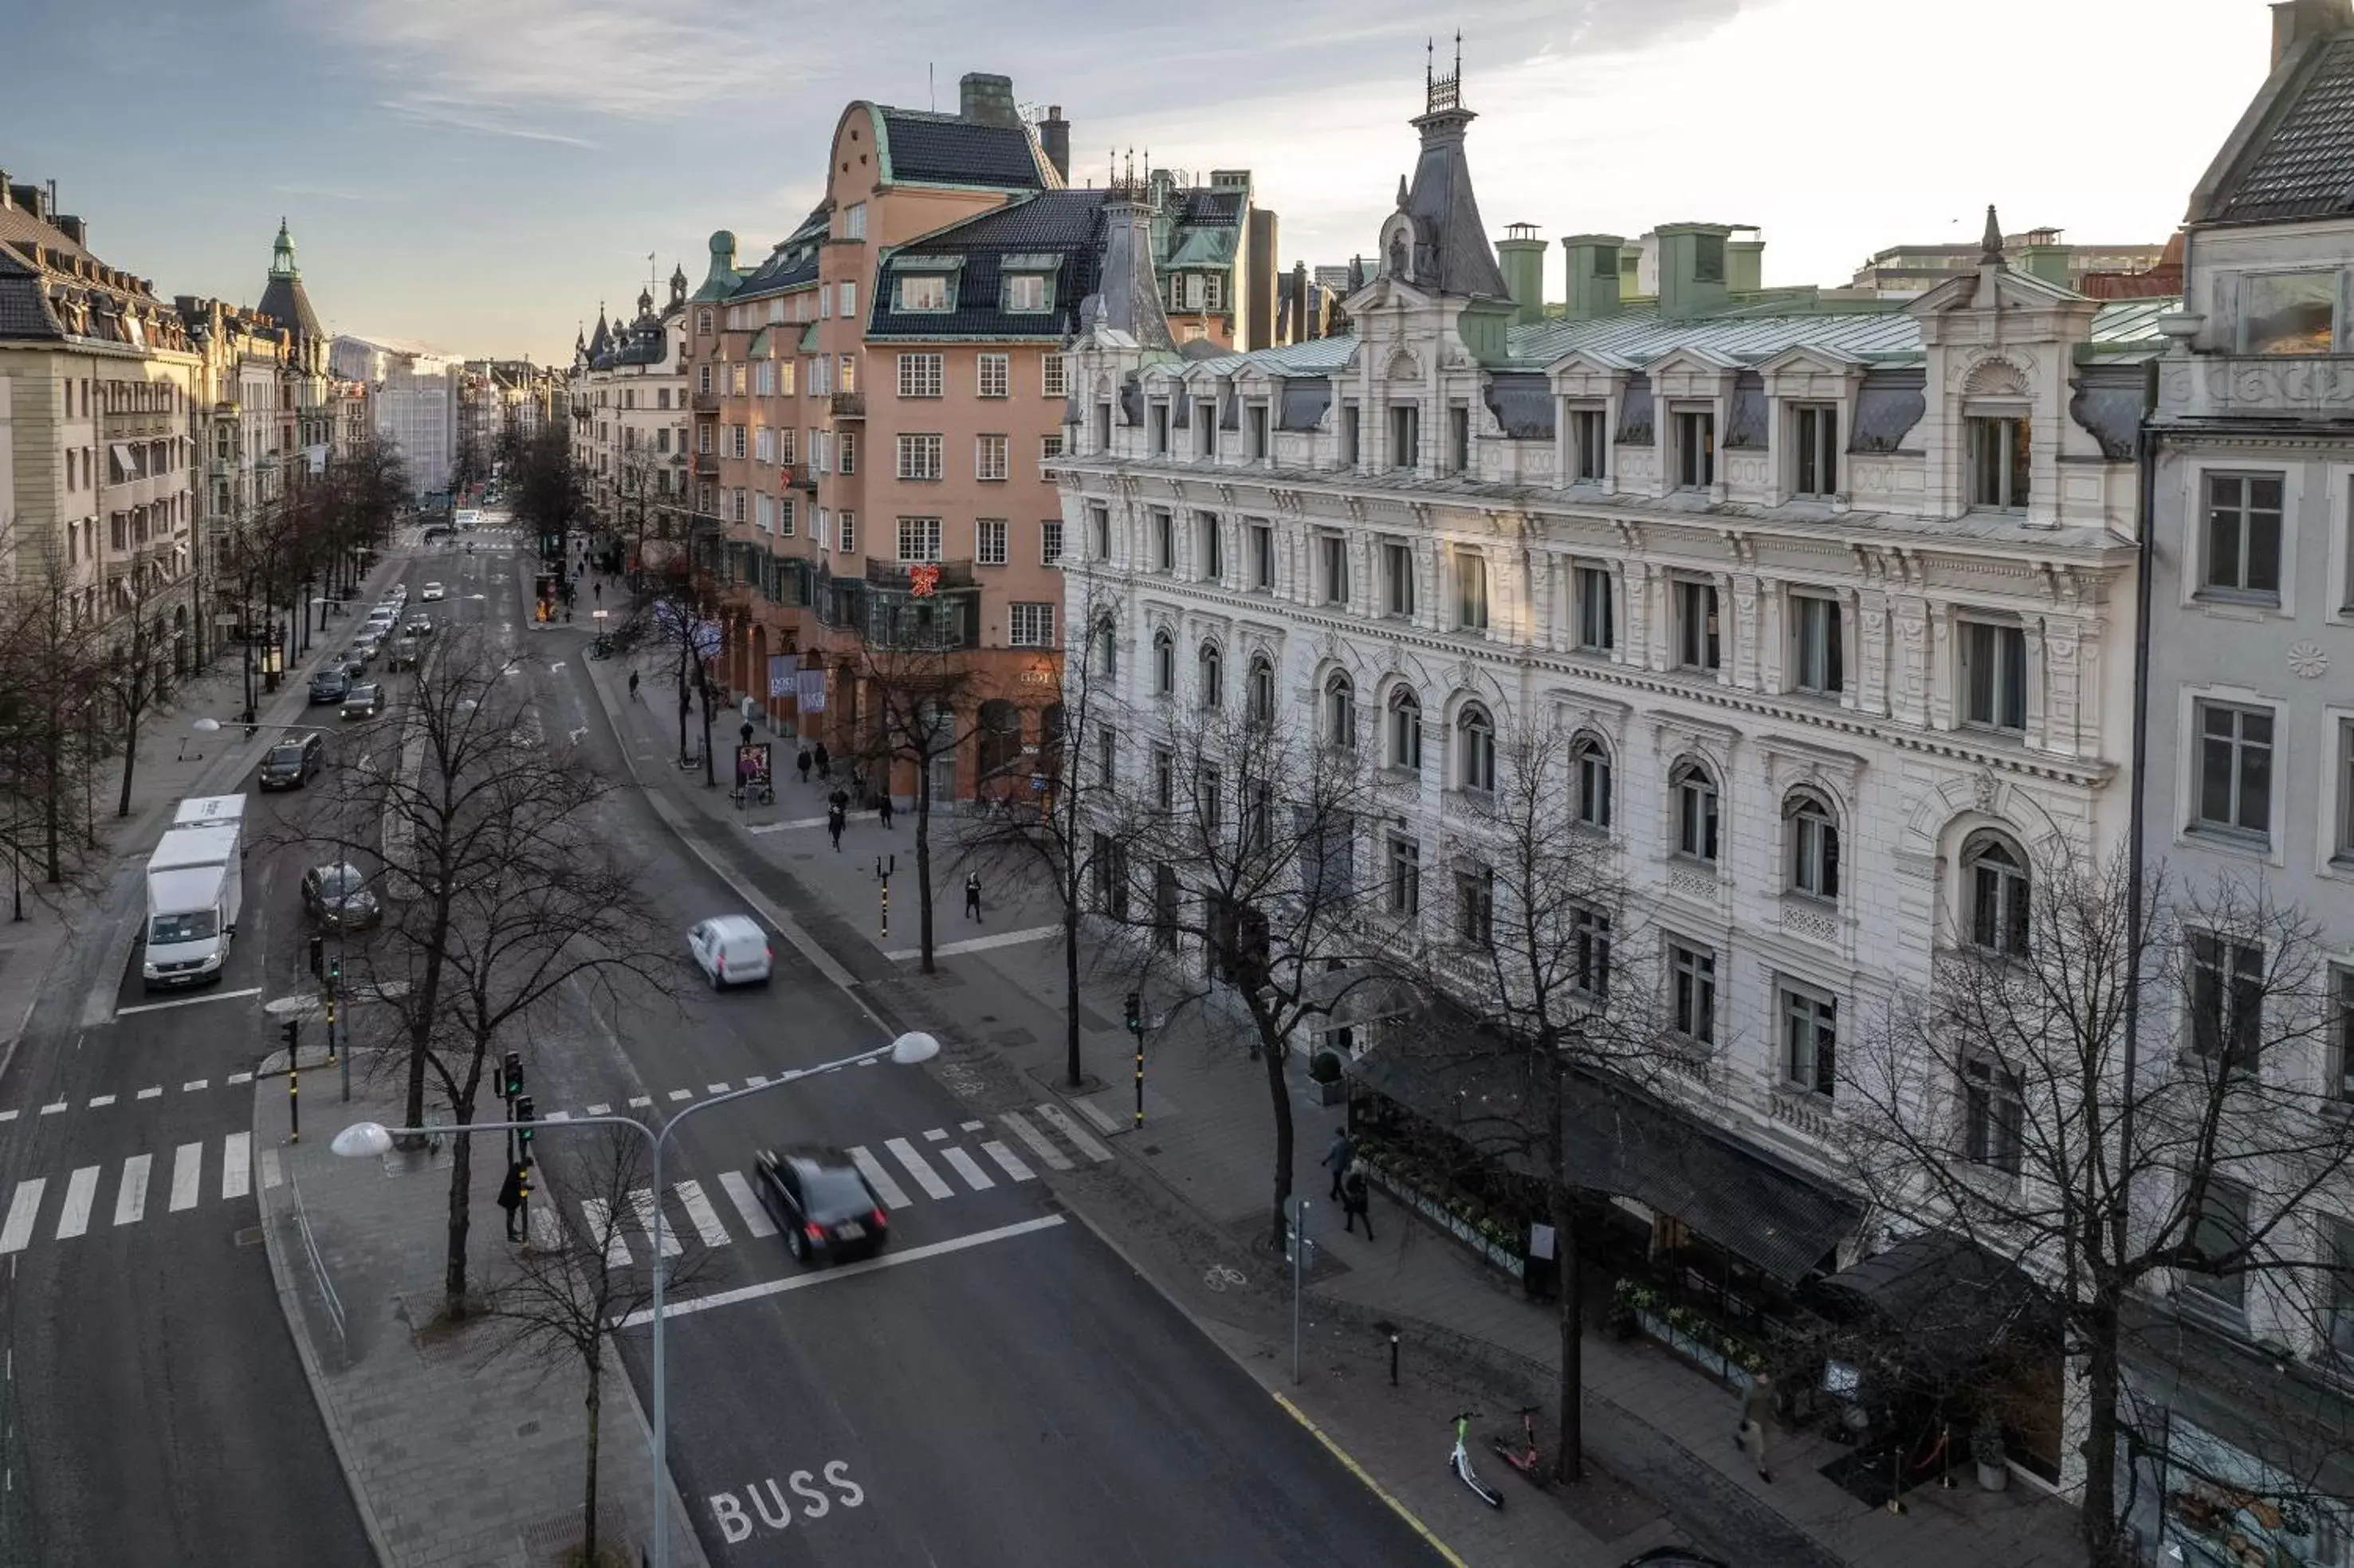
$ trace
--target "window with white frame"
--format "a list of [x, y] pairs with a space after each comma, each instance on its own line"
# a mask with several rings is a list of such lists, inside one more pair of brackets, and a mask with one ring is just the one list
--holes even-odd
[[2020, 416], [1971, 417], [1965, 420], [1969, 478], [1968, 501], [1974, 508], [2019, 512], [2028, 506], [2030, 493], [2030, 446], [2028, 419]]
[[1675, 471], [1677, 488], [1689, 490], [1706, 489], [1714, 483], [1715, 437], [1713, 411], [1696, 409], [1678, 409], [1672, 415]]
[[794, 499], [788, 495], [778, 498], [778, 532], [784, 536], [792, 536], [796, 531], [796, 510]]
[[1694, 760], [1681, 763], [1671, 773], [1670, 791], [1675, 830], [1674, 849], [1676, 854], [1714, 865], [1718, 857], [1719, 794], [1713, 779], [1705, 767]]
[[901, 353], [896, 357], [896, 394], [902, 397], [938, 397], [944, 394], [944, 358], [939, 353]]
[[1108, 504], [1098, 503], [1088, 503], [1087, 509], [1090, 531], [1091, 556], [1097, 560], [1108, 560], [1111, 555], [1110, 521]]
[[1352, 748], [1355, 745], [1356, 715], [1353, 683], [1345, 673], [1335, 672], [1325, 681], [1323, 737], [1328, 745], [1342, 749]]
[[1494, 947], [1494, 879], [1492, 871], [1483, 866], [1460, 869], [1456, 874], [1456, 939], [1463, 946], [1483, 949]]
[[1194, 515], [1195, 569], [1201, 581], [1216, 582], [1223, 578], [1222, 539], [1220, 520], [1213, 512], [1197, 512]]
[[2193, 704], [2199, 742], [2195, 760], [2194, 827], [2200, 831], [2257, 841], [2269, 839], [2274, 762], [2274, 715], [2267, 709], [2202, 700]]
[[1162, 572], [1173, 571], [1175, 564], [1174, 525], [1173, 514], [1167, 509], [1154, 508], [1148, 513], [1148, 524], [1151, 534], [1153, 570]]
[[975, 563], [980, 566], [1004, 566], [1008, 560], [1007, 521], [997, 519], [981, 519], [975, 523]]
[[1407, 835], [1394, 833], [1387, 837], [1387, 906], [1391, 916], [1403, 920], [1411, 920], [1418, 916], [1420, 891], [1419, 842]]
[[1606, 1001], [1611, 968], [1612, 918], [1606, 912], [1582, 904], [1572, 910], [1573, 966], [1571, 977], [1572, 988], [1589, 1001]]
[[864, 203], [853, 203], [841, 209], [840, 233], [843, 239], [862, 240], [865, 238], [865, 223], [866, 210]]
[[1816, 695], [1836, 695], [1843, 690], [1843, 636], [1840, 606], [1836, 599], [1811, 594], [1792, 594], [1790, 600], [1791, 652], [1791, 685], [1795, 691]]
[[1263, 726], [1273, 723], [1276, 700], [1276, 679], [1272, 662], [1264, 654], [1252, 657], [1246, 675], [1246, 711], [1247, 719], [1254, 724]]
[[1248, 525], [1251, 577], [1249, 587], [1256, 591], [1273, 591], [1275, 573], [1274, 531], [1271, 524], [1255, 521]]
[[1346, 605], [1350, 597], [1349, 565], [1347, 541], [1342, 535], [1327, 534], [1320, 535], [1318, 540], [1323, 603]]
[[1156, 632], [1154, 640], [1154, 694], [1165, 697], [1173, 694], [1175, 683], [1174, 641], [1166, 630]]
[[1787, 886], [1791, 892], [1823, 900], [1836, 900], [1840, 891], [1840, 829], [1829, 804], [1812, 792], [1802, 791], [1790, 797], [1784, 812], [1787, 840]]
[[1788, 414], [1792, 444], [1792, 491], [1797, 496], [1828, 499], [1839, 492], [1839, 410], [1835, 405], [1804, 404], [1794, 407]]
[[1719, 592], [1712, 582], [1680, 577], [1672, 583], [1676, 617], [1676, 662], [1681, 669], [1711, 673], [1719, 671], [1722, 648], [1719, 623]]
[[1574, 807], [1575, 821], [1585, 827], [1606, 832], [1611, 826], [1613, 812], [1613, 770], [1609, 753], [1600, 740], [1590, 735], [1578, 737], [1572, 745], [1570, 758], [1573, 778]]
[[845, 429], [838, 432], [834, 439], [837, 469], [843, 475], [849, 475], [856, 473], [856, 458], [859, 434], [854, 430]]
[[1674, 1033], [1691, 1044], [1704, 1046], [1713, 1044], [1716, 980], [1713, 950], [1670, 935], [1666, 941], [1670, 983], [1670, 1019]]
[[1066, 356], [1057, 353], [1046, 353], [1041, 358], [1041, 396], [1051, 397], [1065, 397], [1068, 396], [1068, 372]]
[[774, 433], [769, 427], [761, 426], [754, 430], [754, 457], [757, 461], [765, 464], [772, 464], [775, 461]]
[[1489, 628], [1489, 572], [1483, 555], [1476, 549], [1458, 548], [1455, 552], [1455, 572], [1458, 590], [1457, 628], [1462, 630], [1484, 633]]
[[1416, 609], [1414, 563], [1410, 545], [1396, 541], [1385, 541], [1382, 546], [1384, 611], [1390, 616], [1412, 620]]
[[776, 429], [775, 436], [777, 461], [783, 464], [791, 464], [796, 460], [795, 440], [795, 429], [786, 427]]
[[1061, 431], [1047, 433], [1041, 438], [1040, 459], [1042, 464], [1060, 458], [1066, 454], [1066, 438]]
[[2031, 928], [2031, 874], [2023, 855], [2013, 842], [1999, 834], [1983, 831], [1964, 842], [1962, 866], [1968, 900], [1967, 927], [1969, 942], [1980, 950], [2015, 959], [2028, 956]]
[[2239, 1071], [2254, 1071], [2262, 1044], [2263, 1013], [2267, 980], [2264, 947], [2214, 932], [2193, 931], [2189, 934], [2186, 975], [2189, 1046], [2194, 1055]]
[[2211, 1173], [2192, 1218], [2190, 1246], [2211, 1265], [2208, 1268], [2186, 1267], [2183, 1272], [2184, 1284], [2211, 1302], [2234, 1310], [2244, 1309], [2247, 1280], [2245, 1250], [2250, 1238], [2251, 1192], [2243, 1184]]
[[976, 437], [975, 452], [975, 476], [977, 480], [986, 482], [1002, 482], [1007, 479], [1010, 471], [1009, 438], [1002, 434], [986, 434]]
[[1607, 446], [1606, 410], [1603, 408], [1575, 408], [1571, 411], [1569, 427], [1571, 439], [1570, 474], [1575, 482], [1599, 482], [1606, 477]]
[[1490, 792], [1495, 789], [1496, 748], [1495, 726], [1484, 707], [1474, 703], [1464, 705], [1457, 720], [1458, 766], [1458, 784], [1462, 789]]
[[904, 481], [937, 481], [942, 477], [943, 438], [938, 434], [920, 434], [900, 433], [896, 438], [897, 477]]
[[1962, 696], [1962, 718], [1966, 726], [2021, 733], [2026, 727], [2027, 691], [2026, 654], [2024, 632], [2019, 626], [1965, 620], [1957, 625]]
[[1051, 648], [1056, 645], [1055, 636], [1056, 607], [1053, 602], [1014, 602], [1008, 605], [1010, 646], [1020, 648]]
[[1198, 705], [1204, 709], [1217, 709], [1223, 706], [1223, 653], [1214, 642], [1204, 641], [1197, 651], [1197, 678], [1196, 694]]
[[897, 520], [897, 560], [903, 563], [937, 563], [940, 558], [941, 536], [941, 519], [935, 517], [902, 517]]
[[1051, 309], [1047, 276], [1037, 273], [1014, 273], [1007, 276], [1004, 281], [1004, 301], [1002, 308], [1008, 313], [1042, 313]]
[[786, 358], [775, 362], [777, 394], [781, 397], [791, 397], [795, 395], [796, 360]]
[[2336, 270], [2312, 270], [2246, 273], [2241, 276], [2238, 352], [2248, 355], [2329, 355], [2337, 352], [2334, 328], [2341, 279]]
[[857, 313], [856, 294], [857, 285], [854, 281], [845, 280], [838, 282], [838, 315], [845, 319], [854, 318]]
[[837, 548], [844, 553], [854, 552], [858, 547], [857, 516], [854, 511], [845, 510], [839, 513], [836, 517]]
[[1041, 521], [1041, 564], [1048, 566], [1060, 565], [1065, 550], [1065, 524], [1059, 517]]
[[2021, 1076], [1992, 1057], [1981, 1055], [1971, 1058], [1963, 1067], [1964, 1155], [1971, 1162], [2005, 1174], [2018, 1175], [2021, 1162], [2025, 1109]]
[[1783, 1027], [1783, 1067], [1785, 1082], [1793, 1087], [1829, 1097], [1834, 1094], [1837, 1075], [1837, 1002], [1833, 997], [1785, 981], [1780, 988], [1780, 1010]]
[[1575, 568], [1574, 588], [1575, 638], [1577, 648], [1585, 652], [1607, 653], [1615, 648], [1615, 625], [1613, 587], [1607, 567], [1588, 564]]
[[1422, 765], [1422, 711], [1417, 698], [1411, 689], [1401, 686], [1392, 693], [1387, 704], [1387, 736], [1385, 753], [1386, 764], [1393, 768], [1418, 771]]
[[854, 393], [857, 388], [857, 360], [855, 355], [848, 354], [838, 355], [836, 390], [845, 394]]
[[1003, 353], [983, 353], [977, 355], [977, 396], [985, 398], [1002, 398], [1010, 396], [1010, 355]]
[[942, 274], [904, 274], [896, 278], [895, 309], [901, 313], [946, 313], [951, 309], [949, 280]]
[[2276, 605], [2280, 599], [2283, 540], [2283, 476], [2278, 473], [2218, 472], [2205, 472], [2199, 596], [2204, 599]]
[[2333, 830], [2333, 858], [2341, 864], [2354, 860], [2354, 719], [2336, 718], [2333, 726], [2334, 741], [2330, 764], [2335, 775], [2335, 821]]
[[1419, 459], [1419, 405], [1412, 402], [1395, 402], [1389, 407], [1390, 450], [1388, 465], [1394, 470], [1409, 470], [1417, 466]]

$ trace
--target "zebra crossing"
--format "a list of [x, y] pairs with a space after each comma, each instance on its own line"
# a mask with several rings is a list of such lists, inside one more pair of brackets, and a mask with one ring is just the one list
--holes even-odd
[[[1061, 1172], [1114, 1159], [1109, 1150], [1054, 1104], [998, 1113], [996, 1129], [981, 1119], [962, 1122], [955, 1134], [942, 1127], [844, 1147], [845, 1152], [890, 1211], [1036, 1181], [1040, 1166]], [[776, 1236], [778, 1228], [760, 1202], [749, 1170], [730, 1170], [716, 1177], [717, 1191], [730, 1215], [700, 1180], [672, 1181], [659, 1197], [650, 1187], [633, 1190], [618, 1215], [602, 1199], [576, 1200], [582, 1238], [603, 1238], [606, 1261], [613, 1268], [650, 1265], [654, 1261], [653, 1235], [657, 1209], [661, 1215], [661, 1255], [680, 1256], [691, 1237], [707, 1250], [732, 1245], [739, 1230], [753, 1240]], [[546, 1250], [563, 1245], [563, 1224], [555, 1203], [538, 1203], [530, 1213], [531, 1241]]]
[[217, 1139], [180, 1143], [170, 1152], [168, 1179], [159, 1183], [156, 1156], [144, 1151], [109, 1164], [86, 1164], [69, 1172], [60, 1189], [48, 1177], [28, 1178], [16, 1182], [0, 1211], [0, 1257], [10, 1256], [43, 1241], [67, 1242], [87, 1235], [94, 1228], [121, 1228], [142, 1224], [151, 1213], [151, 1198], [160, 1200], [164, 1213], [176, 1214], [199, 1207], [209, 1192], [221, 1202], [247, 1198], [259, 1187], [276, 1188], [284, 1180], [277, 1149], [262, 1149], [256, 1157], [250, 1132], [239, 1132]]

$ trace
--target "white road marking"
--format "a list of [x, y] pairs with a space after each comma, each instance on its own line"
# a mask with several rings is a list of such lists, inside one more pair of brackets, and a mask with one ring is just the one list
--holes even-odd
[[730, 1171], [721, 1174], [717, 1179], [753, 1236], [765, 1237], [776, 1234], [777, 1229], [763, 1209], [747, 1180], [740, 1172]]
[[948, 1139], [949, 1134], [944, 1128], [932, 1128], [926, 1131], [924, 1135], [928, 1141], [936, 1142], [944, 1142]]
[[643, 1108], [650, 1107], [652, 1102], [650, 1097], [642, 1096], [631, 1097], [628, 1103], [633, 1108]]
[[759, 1087], [767, 1086], [770, 1080], [764, 1075], [750, 1075], [745, 1081], [747, 1087]]
[[165, 1001], [142, 1004], [115, 1010], [116, 1018], [198, 1004], [247, 998], [260, 994], [261, 987], [252, 987], [240, 990], [217, 991]]
[[199, 1141], [181, 1144], [176, 1150], [168, 1209], [175, 1213], [192, 1207], [197, 1202], [203, 1146]]
[[252, 1082], [253, 1075], [249, 1071], [229, 1075], [225, 1083], [230, 1086], [235, 1086]]
[[1102, 1132], [1108, 1135], [1115, 1134], [1123, 1129], [1123, 1123], [1089, 1101], [1082, 1098], [1069, 1102]]
[[706, 1095], [716, 1096], [723, 1095], [729, 1092], [729, 1086], [725, 1083], [707, 1085], [705, 1090]]
[[[656, 1227], [658, 1212], [656, 1196], [651, 1189], [635, 1189], [630, 1194], [630, 1202], [641, 1226], [651, 1237]], [[661, 1253], [666, 1256], [683, 1253], [683, 1245], [677, 1239], [673, 1231], [666, 1224], [662, 1227]]]
[[[0, 1123], [15, 1121], [19, 1114], [17, 1110], [11, 1109], [0, 1113]], [[142, 1095], [143, 1098], [147, 1097]]]
[[110, 1107], [115, 1103], [117, 1096], [111, 1094], [92, 1097], [89, 1102], [88, 1108], [100, 1108]]
[[[161, 1086], [154, 1086], [139, 1091], [136, 1097], [138, 1100], [146, 1100], [159, 1097], [163, 1092]], [[8, 1115], [13, 1118], [13, 1112]]]
[[910, 1200], [887, 1170], [863, 1146], [851, 1146], [846, 1151], [869, 1182], [883, 1198], [887, 1208], [896, 1209], [907, 1206]]
[[45, 1116], [60, 1113], [68, 1109], [68, 1102], [59, 1101], [45, 1105], [40, 1107], [40, 1115]]
[[600, 1200], [582, 1200], [580, 1206], [588, 1227], [587, 1235], [592, 1245], [599, 1236], [605, 1237], [605, 1255], [608, 1267], [623, 1268], [630, 1266], [632, 1261], [621, 1226]]
[[542, 1251], [559, 1251], [564, 1244], [560, 1220], [552, 1197], [546, 1196], [543, 1188], [540, 1201], [530, 1204], [527, 1224], [527, 1232], [531, 1245]]
[[1053, 1171], [1070, 1171], [1073, 1163], [1047, 1140], [1018, 1112], [1010, 1111], [1002, 1114], [1001, 1119], [1036, 1157]]
[[90, 1166], [78, 1169], [71, 1174], [55, 1236], [60, 1240], [81, 1235], [86, 1233], [101, 1167]]
[[115, 1206], [113, 1223], [118, 1226], [137, 1223], [143, 1218], [152, 1161], [151, 1155], [143, 1153], [126, 1160], [123, 1167]]
[[266, 1147], [260, 1151], [259, 1158], [261, 1186], [266, 1190], [275, 1189], [282, 1183], [283, 1178], [279, 1152], [276, 1149]]
[[683, 1088], [671, 1091], [668, 1097], [674, 1102], [689, 1100], [692, 1097], [692, 1091]]
[[953, 1195], [953, 1190], [905, 1138], [891, 1138], [885, 1140], [885, 1147], [929, 1197], [944, 1200]]
[[686, 1180], [674, 1183], [674, 1189], [695, 1228], [706, 1246], [715, 1247], [730, 1245], [733, 1240], [697, 1181]]
[[1108, 1161], [1113, 1158], [1109, 1150], [1077, 1124], [1060, 1106], [1050, 1103], [1040, 1103], [1034, 1108], [1038, 1116], [1091, 1160], [1099, 1162]]
[[960, 1131], [969, 1134], [983, 1130], [985, 1124], [979, 1120], [968, 1120], [960, 1123]]
[[183, 1087], [183, 1092], [191, 1092], [203, 1089], [208, 1086], [209, 1079], [200, 1079], [185, 1082]]
[[587, 1106], [585, 1114], [592, 1116], [605, 1116], [610, 1114], [611, 1107], [609, 1102]]
[[[997, 933], [935, 945], [936, 957], [974, 952], [1041, 940], [1060, 936], [1064, 930], [1060, 924]], [[909, 961], [921, 958], [920, 948], [885, 952], [885, 957], [895, 961]]]
[[22, 1249], [30, 1238], [39, 1203], [46, 1183], [44, 1179], [35, 1179], [18, 1183], [4, 1224], [0, 1226], [0, 1254], [13, 1253]]
[[249, 1192], [251, 1177], [251, 1134], [245, 1132], [228, 1135], [225, 1141], [220, 1196], [225, 1201], [244, 1197]]
[[[1060, 1226], [1066, 1223], [1064, 1215], [1051, 1214], [933, 1244], [906, 1249], [816, 1272], [801, 1273], [754, 1285], [678, 1301], [665, 1302], [664, 1317], [676, 1317], [905, 1265]], [[650, 1308], [626, 1315], [615, 1327], [639, 1328], [653, 1321], [653, 1315]]]
[[948, 1146], [939, 1150], [940, 1157], [949, 1164], [973, 1191], [991, 1189], [996, 1183], [966, 1151], [957, 1146]]
[[981, 1148], [999, 1167], [1014, 1181], [1024, 1181], [1035, 1179], [1032, 1169], [1002, 1142], [993, 1139], [981, 1141]]
[[549, 1123], [558, 1123], [569, 1121], [571, 1118], [569, 1111], [550, 1111], [543, 1119]]

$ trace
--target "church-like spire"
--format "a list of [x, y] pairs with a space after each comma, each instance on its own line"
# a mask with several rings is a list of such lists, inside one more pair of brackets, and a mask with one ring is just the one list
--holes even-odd
[[325, 336], [321, 323], [308, 300], [295, 260], [295, 249], [286, 219], [282, 217], [273, 245], [272, 260], [258, 307], [260, 312], [299, 337], [316, 340]]
[[299, 276], [294, 259], [294, 246], [286, 219], [283, 216], [275, 239], [270, 276], [292, 278]]
[[1410, 281], [1427, 292], [1508, 301], [1511, 297], [1479, 217], [1464, 149], [1467, 128], [1476, 115], [1460, 102], [1460, 37], [1454, 73], [1443, 79], [1426, 73], [1426, 111], [1412, 122], [1422, 136], [1422, 148], [1412, 180], [1398, 206], [1413, 218]]
[[1981, 264], [2004, 265], [2004, 243], [1995, 205], [1988, 203], [1982, 239]]

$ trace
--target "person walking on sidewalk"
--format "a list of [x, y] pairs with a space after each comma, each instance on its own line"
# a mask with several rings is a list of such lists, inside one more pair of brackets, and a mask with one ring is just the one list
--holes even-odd
[[525, 1177], [525, 1166], [519, 1161], [511, 1163], [497, 1195], [496, 1202], [505, 1213], [507, 1240], [514, 1242], [525, 1239], [522, 1227], [522, 1206], [525, 1201], [523, 1187]]
[[893, 798], [886, 788], [880, 795], [878, 800], [878, 811], [881, 823], [887, 831], [893, 827], [896, 808]]
[[796, 764], [801, 779], [806, 786], [810, 778], [812, 763], [811, 754], [807, 747], [803, 746], [799, 749]]
[[831, 815], [843, 818], [846, 821], [846, 816], [851, 801], [850, 794], [838, 784], [828, 796], [829, 810]]
[[831, 761], [828, 749], [822, 741], [816, 746], [813, 756], [815, 768], [820, 779], [831, 779]]
[[842, 837], [845, 825], [845, 813], [838, 807], [830, 808], [827, 821], [828, 829], [834, 850], [840, 853]]
[[640, 673], [633, 669], [629, 676], [628, 688], [630, 696], [632, 701], [637, 700], [639, 694], [640, 680]]
[[1343, 1177], [1353, 1162], [1353, 1142], [1343, 1126], [1336, 1128], [1332, 1140], [1321, 1162], [1331, 1173], [1330, 1201], [1338, 1203], [1343, 1201]]
[[964, 912], [967, 918], [977, 923], [982, 923], [981, 884], [977, 871], [969, 873], [964, 888]]
[[1369, 1187], [1362, 1162], [1352, 1161], [1341, 1184], [1341, 1200], [1344, 1214], [1344, 1229], [1353, 1234], [1358, 1219], [1364, 1221], [1364, 1233], [1369, 1243], [1374, 1239], [1370, 1219], [1370, 1197]]
[[1762, 1372], [1755, 1375], [1742, 1399], [1739, 1422], [1735, 1436], [1736, 1444], [1755, 1467], [1761, 1480], [1771, 1484], [1774, 1478], [1767, 1466], [1766, 1445], [1766, 1423], [1772, 1414], [1773, 1390], [1770, 1378]]

